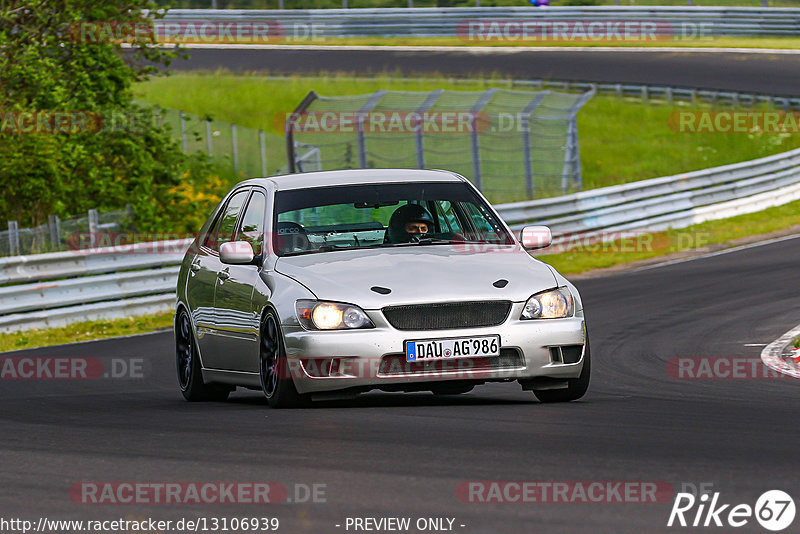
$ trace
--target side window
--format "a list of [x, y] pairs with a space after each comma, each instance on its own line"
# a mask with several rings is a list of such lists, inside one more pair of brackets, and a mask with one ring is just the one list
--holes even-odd
[[218, 251], [220, 246], [225, 243], [233, 241], [234, 232], [239, 214], [248, 195], [248, 191], [244, 190], [233, 195], [230, 199], [218, 223], [217, 236], [214, 249]]
[[442, 232], [457, 233], [461, 233], [463, 231], [459, 224], [455, 213], [454, 212], [452, 203], [448, 201], [436, 201], [436, 214], [439, 221]]
[[266, 205], [266, 198], [264, 194], [256, 190], [251, 197], [243, 216], [236, 240], [246, 241], [250, 243], [256, 255], [261, 254], [262, 250], [264, 234], [264, 224]]

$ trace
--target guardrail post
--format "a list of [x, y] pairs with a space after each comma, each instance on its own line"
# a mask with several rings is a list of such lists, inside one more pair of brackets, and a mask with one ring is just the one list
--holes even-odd
[[284, 0], [278, 0], [278, 9], [283, 10], [284, 8]]
[[620, 84], [616, 84], [615, 87], [615, 93], [618, 98], [620, 98], [623, 96], [622, 85]]
[[266, 152], [265, 135], [263, 130], [259, 129], [259, 139], [260, 151], [261, 163], [262, 177], [267, 177], [267, 165]]
[[207, 153], [210, 159], [213, 159], [213, 147], [212, 138], [211, 125], [211, 121], [207, 119], [205, 122], [207, 142]]
[[233, 156], [233, 161], [234, 171], [237, 172], [239, 171], [238, 150], [237, 136], [236, 125], [231, 123], [232, 144]]
[[90, 239], [90, 248], [94, 248], [97, 240], [98, 226], [98, 213], [96, 209], [89, 209], [88, 212], [88, 220]]
[[183, 152], [187, 152], [187, 147], [186, 128], [184, 112], [183, 111], [179, 111], [180, 124], [181, 136], [182, 148]]
[[666, 92], [666, 97], [668, 104], [672, 105], [673, 103], [673, 92], [672, 87], [666, 87], [665, 94]]
[[59, 250], [61, 245], [60, 230], [60, 218], [56, 215], [49, 215], [48, 219], [48, 223], [50, 236], [50, 240], [51, 246], [53, 250]]
[[647, 103], [649, 99], [649, 92], [648, 87], [649, 86], [643, 85], [641, 89], [641, 96], [643, 103]]
[[11, 256], [14, 256], [20, 254], [20, 243], [19, 236], [18, 225], [17, 221], [8, 221], [9, 241], [9, 251]]

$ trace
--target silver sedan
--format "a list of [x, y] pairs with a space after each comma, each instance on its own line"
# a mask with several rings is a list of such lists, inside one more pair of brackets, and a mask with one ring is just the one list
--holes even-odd
[[321, 399], [348, 398], [373, 389], [388, 391], [431, 391], [435, 394], [460, 394], [487, 382], [518, 382], [543, 402], [570, 401], [585, 395], [590, 379], [590, 351], [580, 296], [574, 286], [550, 266], [530, 256], [527, 250], [549, 246], [552, 239], [548, 228], [530, 225], [515, 236], [486, 200], [464, 177], [445, 171], [372, 169], [318, 172], [249, 180], [234, 186], [210, 216], [184, 258], [178, 279], [175, 327], [177, 374], [180, 388], [186, 400], [224, 400], [237, 386], [263, 391], [271, 407], [290, 407]]

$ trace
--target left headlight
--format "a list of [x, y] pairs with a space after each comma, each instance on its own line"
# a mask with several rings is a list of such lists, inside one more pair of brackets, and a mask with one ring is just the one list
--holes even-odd
[[332, 302], [307, 300], [299, 300], [296, 304], [296, 311], [298, 319], [302, 326], [310, 330], [334, 330], [368, 328], [374, 328], [374, 324], [362, 309], [357, 306], [349, 304]]
[[572, 316], [574, 312], [574, 301], [572, 295], [566, 287], [556, 289], [543, 292], [532, 296], [526, 303], [520, 317], [521, 320], [563, 318]]

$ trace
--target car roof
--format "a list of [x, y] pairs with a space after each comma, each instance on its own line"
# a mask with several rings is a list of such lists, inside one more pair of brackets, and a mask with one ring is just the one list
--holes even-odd
[[264, 184], [271, 181], [277, 190], [292, 190], [327, 186], [386, 183], [433, 182], [454, 182], [465, 181], [462, 177], [454, 172], [439, 170], [402, 169], [349, 169], [340, 170], [300, 173], [253, 179], [240, 183], [239, 186], [243, 185]]

